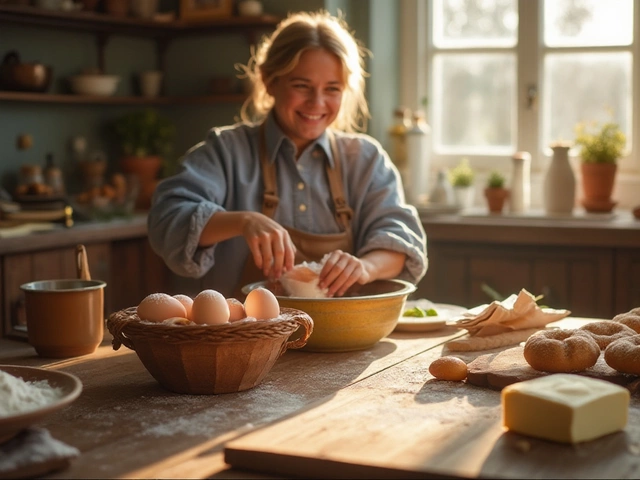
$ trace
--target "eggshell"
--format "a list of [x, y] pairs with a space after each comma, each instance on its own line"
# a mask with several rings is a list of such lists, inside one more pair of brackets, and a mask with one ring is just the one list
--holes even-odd
[[137, 313], [140, 319], [155, 322], [161, 322], [166, 319], [173, 317], [186, 317], [186, 310], [182, 303], [170, 295], [163, 293], [153, 293], [144, 298], [137, 307]]
[[202, 291], [194, 298], [192, 308], [192, 315], [191, 319], [194, 323], [203, 324], [223, 324], [229, 322], [230, 312], [229, 306], [225, 298], [220, 292], [210, 289]]
[[467, 376], [468, 372], [468, 368], [465, 362], [458, 357], [450, 356], [445, 356], [437, 359], [430, 364], [429, 371], [436, 379], [452, 381], [463, 381]]
[[265, 320], [278, 317], [280, 313], [280, 309], [278, 301], [274, 294], [266, 288], [260, 287], [249, 292], [245, 300], [244, 304], [246, 315], [249, 317], [254, 317], [258, 320]]
[[243, 303], [238, 300], [234, 298], [227, 298], [227, 302], [229, 306], [230, 314], [229, 322], [232, 322], [244, 319], [247, 317]]
[[172, 296], [175, 298], [185, 307], [186, 313], [186, 318], [190, 319], [192, 314], [192, 310], [193, 300], [192, 298], [186, 295], [180, 294], [179, 294]]

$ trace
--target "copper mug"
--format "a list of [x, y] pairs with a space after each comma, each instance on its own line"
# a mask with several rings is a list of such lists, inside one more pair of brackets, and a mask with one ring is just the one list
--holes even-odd
[[104, 289], [106, 282], [99, 280], [91, 280], [88, 271], [84, 246], [78, 246], [78, 263], [79, 279], [61, 279], [36, 281], [24, 284], [20, 288], [25, 292], [25, 300], [28, 340], [40, 357], [59, 358], [69, 358], [93, 353], [103, 340], [104, 330]]

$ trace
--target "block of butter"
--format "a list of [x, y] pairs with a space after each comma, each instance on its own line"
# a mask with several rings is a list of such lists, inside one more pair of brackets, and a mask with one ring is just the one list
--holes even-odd
[[630, 394], [628, 390], [610, 382], [579, 375], [559, 373], [509, 385], [502, 390], [501, 395], [503, 425], [510, 430], [521, 434], [553, 441], [572, 444], [592, 440], [623, 429], [627, 423]]

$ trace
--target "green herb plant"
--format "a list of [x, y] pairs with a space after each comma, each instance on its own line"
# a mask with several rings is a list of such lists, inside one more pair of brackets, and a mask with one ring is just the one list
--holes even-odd
[[497, 171], [492, 171], [489, 176], [487, 182], [487, 188], [504, 188], [505, 182], [505, 176], [501, 172]]
[[611, 163], [615, 164], [622, 155], [626, 145], [626, 137], [617, 123], [609, 122], [605, 123], [601, 126], [596, 122], [586, 123], [582, 122], [575, 125], [575, 134], [576, 132], [575, 144], [580, 147], [580, 156], [583, 163]]
[[455, 187], [468, 187], [472, 185], [474, 181], [475, 177], [475, 173], [471, 167], [467, 158], [463, 158], [458, 165], [451, 169], [449, 173], [450, 183]]
[[169, 119], [154, 110], [148, 110], [132, 112], [119, 117], [113, 122], [112, 127], [124, 155], [142, 157], [158, 155], [165, 158], [171, 151], [175, 135], [175, 127]]

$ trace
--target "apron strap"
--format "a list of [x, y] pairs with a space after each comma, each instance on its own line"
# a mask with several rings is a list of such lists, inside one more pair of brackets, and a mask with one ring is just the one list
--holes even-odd
[[349, 206], [344, 195], [344, 187], [342, 179], [341, 164], [341, 158], [338, 151], [337, 144], [334, 133], [329, 130], [327, 130], [335, 165], [332, 169], [328, 161], [326, 170], [333, 200], [337, 221], [346, 231], [350, 231], [351, 227], [351, 221], [353, 217], [353, 211]]
[[[337, 147], [335, 136], [331, 131], [327, 130], [335, 165], [333, 169], [328, 161], [326, 165], [326, 170], [337, 222], [346, 231], [351, 231], [351, 221], [353, 217], [353, 210], [349, 207], [344, 195], [344, 185], [342, 180], [341, 161]], [[272, 219], [279, 202], [277, 184], [276, 169], [274, 164], [269, 161], [266, 143], [266, 131], [264, 123], [260, 127], [260, 144], [259, 148], [264, 187], [262, 213]]]
[[263, 198], [262, 213], [270, 218], [273, 218], [279, 202], [279, 198], [277, 192], [277, 182], [275, 166], [269, 161], [267, 149], [266, 134], [266, 130], [263, 122], [260, 127], [259, 153], [263, 178], [263, 183], [264, 189]]

